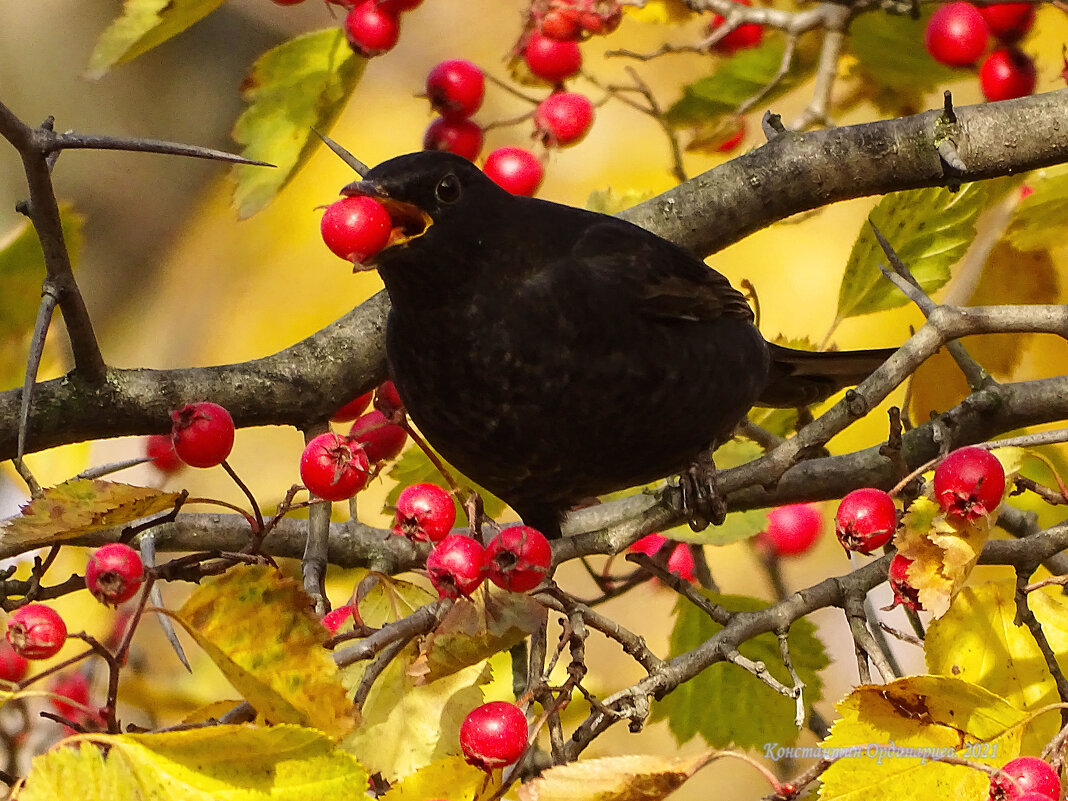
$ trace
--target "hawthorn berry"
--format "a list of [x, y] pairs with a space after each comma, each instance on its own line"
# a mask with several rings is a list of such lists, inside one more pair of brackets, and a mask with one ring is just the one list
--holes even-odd
[[234, 444], [235, 430], [232, 418], [228, 411], [219, 404], [205, 401], [186, 405], [182, 409], [172, 412], [172, 430], [171, 437], [176, 453], [184, 463], [194, 467], [204, 468], [217, 466], [227, 458]]
[[59, 652], [65, 642], [67, 634], [66, 626], [61, 616], [54, 610], [42, 604], [32, 603], [18, 608], [8, 618], [7, 640], [18, 655], [31, 660], [47, 659]]
[[579, 72], [582, 62], [581, 52], [577, 43], [573, 41], [563, 41], [552, 39], [534, 31], [530, 36], [523, 50], [523, 57], [532, 74], [550, 83], [557, 83], [573, 76]]
[[456, 509], [451, 495], [442, 488], [430, 483], [418, 483], [406, 487], [400, 494], [396, 503], [394, 532], [416, 541], [438, 542], [450, 533], [456, 517]]
[[315, 437], [307, 443], [300, 460], [300, 474], [302, 482], [308, 490], [319, 497], [329, 501], [338, 501], [351, 498], [366, 485], [369, 477], [370, 461], [364, 449], [350, 439], [328, 431]]
[[449, 534], [435, 545], [428, 556], [426, 565], [428, 574], [432, 583], [442, 598], [468, 597], [482, 583], [484, 572], [484, 550], [482, 545], [471, 537], [461, 534]]
[[337, 633], [347, 620], [354, 617], [354, 608], [350, 605], [344, 605], [336, 608], [327, 613], [322, 617], [321, 622], [323, 625], [332, 635]]
[[1036, 794], [1055, 801], [1060, 797], [1061, 785], [1057, 772], [1046, 762], [1036, 757], [1024, 756], [1011, 760], [1000, 768], [1007, 777], [997, 776], [991, 779], [989, 801], [1023, 801], [1026, 794]]
[[127, 544], [115, 542], [104, 545], [90, 555], [86, 569], [86, 586], [95, 598], [106, 605], [117, 606], [134, 596], [144, 581], [144, 567], [139, 553]]
[[386, 208], [374, 198], [363, 196], [352, 196], [340, 199], [325, 208], [320, 224], [321, 235], [325, 244], [337, 256], [350, 262], [361, 263], [381, 251], [388, 243], [392, 227], [392, 221]]
[[349, 11], [344, 22], [344, 28], [349, 44], [356, 53], [366, 58], [375, 57], [392, 49], [399, 39], [400, 23], [396, 14], [377, 0], [364, 0]]
[[522, 148], [514, 147], [504, 147], [496, 149], [487, 157], [484, 170], [487, 176], [500, 186], [515, 195], [532, 196], [540, 185], [544, 175], [544, 170], [541, 163], [533, 153]]
[[349, 437], [362, 445], [367, 457], [371, 462], [386, 461], [396, 458], [404, 447], [408, 435], [402, 427], [391, 423], [381, 411], [372, 410], [358, 418], [351, 427]]
[[[743, 23], [722, 38], [713, 46], [713, 50], [724, 55], [731, 55], [739, 50], [756, 47], [761, 43], [763, 35], [763, 29], [761, 25], [754, 23]], [[720, 28], [726, 21], [723, 16], [715, 14], [708, 28], [710, 34]], [[739, 5], [751, 6], [751, 0], [733, 0]]]
[[547, 145], [563, 146], [577, 143], [586, 135], [592, 124], [594, 113], [592, 103], [583, 94], [562, 91], [554, 93], [539, 104], [535, 111], [534, 118], [536, 134]]
[[1002, 3], [978, 7], [979, 11], [986, 23], [991, 34], [1003, 43], [1010, 44], [1016, 42], [1032, 29], [1035, 18], [1034, 6], [1025, 2], [1017, 3]]
[[989, 101], [999, 101], [1028, 96], [1033, 93], [1037, 82], [1037, 73], [1035, 65], [1031, 58], [1016, 48], [1000, 48], [989, 54], [982, 63], [979, 70], [979, 83], [985, 99]]
[[393, 381], [387, 380], [380, 385], [377, 389], [375, 399], [375, 406], [387, 416], [391, 416], [404, 408], [404, 404], [399, 394]]
[[459, 59], [451, 59], [439, 63], [428, 74], [426, 82], [426, 94], [433, 108], [445, 118], [466, 118], [476, 112], [483, 102], [485, 82], [482, 70], [470, 61]]
[[0, 640], [0, 680], [11, 682], [19, 682], [25, 677], [29, 666], [28, 661], [14, 650], [10, 643], [5, 640]]
[[612, 0], [600, 0], [591, 8], [584, 11], [581, 18], [583, 30], [587, 33], [594, 35], [608, 35], [618, 28], [622, 20], [623, 12], [621, 4]]
[[487, 772], [515, 763], [523, 755], [527, 745], [527, 724], [526, 717], [518, 706], [508, 702], [497, 701], [484, 704], [471, 711], [461, 724], [459, 737], [461, 747], [467, 762]]
[[178, 471], [184, 464], [177, 454], [170, 436], [164, 434], [150, 435], [145, 440], [145, 454], [151, 460], [151, 464], [162, 473], [172, 473]]
[[948, 516], [968, 520], [975, 520], [981, 516], [993, 513], [1001, 501], [1005, 488], [1005, 473], [1000, 461], [987, 450], [975, 447], [964, 447], [951, 452], [938, 466], [934, 475], [933, 484], [935, 499]]
[[929, 53], [936, 61], [949, 66], [967, 66], [973, 64], [985, 50], [989, 36], [987, 24], [979, 10], [971, 3], [960, 0], [939, 7], [930, 18], [925, 33], [925, 46]]
[[772, 509], [768, 513], [767, 527], [757, 535], [756, 544], [762, 549], [778, 556], [795, 556], [807, 552], [816, 541], [822, 529], [823, 518], [817, 506], [809, 504], [793, 504]]
[[330, 421], [339, 423], [353, 421], [363, 413], [370, 404], [372, 398], [373, 392], [367, 392], [344, 405], [331, 416]]
[[[684, 543], [674, 543], [666, 563], [667, 571], [687, 581], [694, 581], [694, 559], [689, 547]], [[629, 551], [644, 553], [649, 556], [656, 556], [668, 540], [658, 533], [652, 533], [643, 537], [631, 545]]]
[[576, 41], [580, 38], [583, 31], [582, 19], [584, 15], [579, 8], [564, 6], [552, 7], [543, 15], [538, 23], [538, 30], [542, 36], [559, 41]]
[[468, 119], [448, 119], [444, 117], [437, 117], [428, 127], [424, 135], [423, 150], [441, 150], [451, 152], [473, 161], [481, 150], [483, 142], [483, 131], [479, 125]]
[[841, 501], [835, 517], [837, 538], [846, 550], [868, 554], [890, 541], [896, 529], [897, 523], [897, 511], [893, 499], [885, 491], [874, 488], [862, 488], [849, 493]]
[[527, 592], [540, 584], [548, 573], [552, 559], [551, 547], [546, 537], [539, 530], [523, 525], [516, 525], [502, 530], [488, 545], [485, 554], [485, 562], [487, 577], [498, 586], [516, 593]]
[[86, 715], [84, 708], [89, 702], [90, 685], [88, 677], [80, 671], [76, 671], [58, 676], [50, 690], [54, 695], [49, 701], [59, 714], [71, 720], [78, 720]]
[[889, 565], [888, 572], [889, 583], [894, 595], [893, 606], [902, 605], [914, 611], [922, 611], [923, 607], [919, 600], [919, 591], [909, 583], [907, 573], [909, 566], [915, 561], [900, 554], [895, 554]]

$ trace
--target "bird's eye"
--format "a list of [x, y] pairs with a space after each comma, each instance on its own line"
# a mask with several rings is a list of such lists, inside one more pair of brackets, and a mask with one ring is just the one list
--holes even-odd
[[452, 203], [459, 199], [461, 191], [461, 186], [459, 178], [454, 173], [450, 173], [442, 178], [436, 186], [435, 193], [438, 200], [445, 203]]

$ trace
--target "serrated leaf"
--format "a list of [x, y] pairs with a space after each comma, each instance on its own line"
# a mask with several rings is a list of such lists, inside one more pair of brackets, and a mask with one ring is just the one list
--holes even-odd
[[[410, 673], [417, 654], [412, 645], [391, 661], [378, 677], [362, 709], [362, 718], [359, 728], [342, 742], [342, 747], [358, 759], [372, 771], [381, 773], [389, 780], [409, 775], [437, 760], [461, 754], [458, 732], [464, 717], [484, 700], [481, 688], [491, 677], [489, 665], [485, 662], [471, 666], [429, 684], [422, 684]], [[342, 670], [344, 683], [352, 692], [357, 688], [368, 663], [363, 661]]]
[[[1034, 638], [1025, 626], [1016, 624], [1015, 581], [1007, 580], [966, 587], [955, 597], [948, 613], [931, 623], [925, 641], [926, 666], [931, 673], [950, 676], [974, 683], [1002, 697], [1018, 709], [1031, 711], [1059, 701], [1056, 685]], [[1028, 594], [1028, 604], [1040, 622], [1062, 670], [1068, 669], [1068, 604], [1050, 588]], [[1057, 715], [1044, 715], [1031, 724], [1025, 733], [1023, 752], [1038, 753], [1059, 728]]]
[[438, 596], [415, 584], [382, 574], [375, 574], [377, 580], [372, 587], [358, 598], [357, 603], [360, 619], [369, 627], [378, 628], [408, 616], [421, 607], [436, 601]]
[[497, 785], [487, 779], [487, 774], [468, 764], [462, 757], [454, 756], [437, 760], [398, 781], [381, 797], [383, 801], [431, 801], [446, 797], [451, 801], [473, 801], [491, 794]]
[[1028, 178], [1027, 184], [1033, 191], [1017, 205], [1014, 217], [1006, 235], [1009, 242], [1019, 250], [1026, 251], [1060, 246], [1063, 242], [1065, 232], [1068, 227], [1068, 165], [1059, 165], [1037, 171]]
[[[733, 743], [740, 747], [759, 747], [769, 742], [791, 744], [800, 734], [794, 724], [795, 702], [773, 690], [741, 667], [726, 662], [712, 665], [668, 695], [653, 707], [654, 719], [667, 719], [671, 732], [680, 745], [699, 735], [710, 746], [722, 747]], [[818, 672], [829, 664], [823, 646], [815, 635], [815, 627], [805, 619], [792, 624], [788, 637], [789, 650], [794, 666], [805, 685], [804, 700], [807, 708], [820, 699], [823, 685]], [[676, 656], [693, 649], [719, 632], [721, 627], [687, 601], [681, 598], [676, 607], [676, 622], [670, 638], [670, 654]], [[763, 662], [774, 677], [790, 687], [791, 681], [782, 661], [777, 636], [769, 631], [745, 642], [739, 651], [750, 659]], [[747, 597], [718, 595], [700, 591], [714, 602], [733, 610], [754, 611], [765, 607], [767, 603]]]
[[699, 770], [719, 756], [716, 750], [708, 750], [693, 756], [674, 758], [656, 755], [629, 755], [586, 760], [553, 767], [541, 773], [539, 777], [520, 786], [518, 796], [520, 801], [645, 801], [659, 801], [678, 789]]
[[233, 138], [244, 147], [241, 155], [275, 165], [275, 169], [236, 164], [232, 171], [235, 179], [234, 201], [240, 217], [245, 218], [262, 209], [292, 179], [321, 141], [311, 129], [326, 131], [331, 127], [362, 76], [367, 61], [353, 52], [339, 27], [298, 36], [268, 51], [257, 60], [243, 87], [243, 97], [249, 105], [234, 124]]
[[420, 680], [430, 682], [482, 661], [521, 642], [541, 625], [546, 617], [546, 609], [527, 595], [508, 592], [487, 584], [471, 599], [459, 599], [432, 634], [425, 639], [421, 647], [421, 658], [415, 667], [423, 673]]
[[902, 798], [986, 798], [990, 780], [986, 773], [969, 767], [931, 762], [922, 755], [953, 755], [988, 764], [1000, 764], [1019, 753], [1021, 712], [999, 696], [960, 679], [940, 676], [912, 676], [881, 685], [865, 685], [854, 690], [835, 707], [841, 716], [821, 746], [826, 754], [842, 756], [822, 776], [821, 801], [864, 798], [868, 801], [898, 801]]
[[0, 554], [7, 556], [33, 548], [67, 540], [98, 530], [120, 525], [173, 509], [181, 494], [96, 479], [74, 479], [44, 490], [44, 495], [23, 506], [21, 515], [7, 520], [0, 528]]
[[111, 67], [126, 63], [185, 30], [220, 6], [224, 0], [125, 0], [122, 14], [101, 34], [90, 57], [88, 77], [98, 78], [106, 74]]
[[950, 68], [934, 60], [923, 46], [917, 46], [923, 39], [928, 20], [935, 9], [932, 5], [917, 20], [909, 16], [884, 13], [859, 14], [850, 24], [848, 42], [849, 50], [856, 59], [855, 70], [891, 92], [928, 92], [948, 82], [967, 77], [968, 71]]
[[[778, 72], [786, 48], [782, 37], [768, 35], [760, 47], [741, 50], [718, 63], [714, 73], [683, 88], [683, 97], [670, 108], [666, 115], [668, 122], [677, 127], [703, 123], [721, 115], [736, 113], [739, 106], [769, 85]], [[802, 62], [795, 56], [793, 67], [761, 102], [766, 104], [790, 91], [812, 73], [812, 66]]]
[[352, 729], [352, 707], [346, 697], [336, 665], [323, 645], [329, 634], [312, 613], [312, 603], [298, 583], [268, 566], [241, 566], [197, 587], [175, 616], [235, 687], [262, 716], [275, 723], [292, 723], [313, 727], [337, 739]]
[[[394, 506], [401, 491], [406, 487], [416, 483], [430, 483], [449, 491], [450, 488], [444, 478], [422, 450], [418, 448], [407, 448], [388, 471], [387, 476], [398, 484], [389, 491], [386, 500], [387, 506]], [[485, 515], [495, 519], [501, 515], [507, 507], [505, 503], [461, 473], [453, 466], [441, 460], [460, 487], [474, 490], [481, 496]], [[458, 521], [465, 520], [465, 512], [459, 499], [453, 496]]]
[[[991, 187], [989, 182], [975, 182], [962, 186], [956, 193], [938, 187], [893, 193], [885, 196], [869, 216], [926, 292], [931, 293], [945, 284], [950, 276], [950, 268], [963, 256], [974, 237], [976, 219], [1001, 187]], [[852, 249], [840, 287], [836, 321], [904, 305], [907, 301], [906, 296], [881, 274], [877, 264], [887, 264], [887, 258], [875, 238], [870, 225], [865, 222]]]
[[223, 725], [153, 734], [93, 735], [70, 740], [72, 747], [58, 748], [35, 758], [25, 784], [13, 797], [28, 801], [53, 801], [70, 797], [73, 791], [81, 801], [115, 801], [119, 799], [225, 799], [236, 801], [270, 798], [274, 801], [301, 801], [312, 798], [322, 801], [351, 801], [355, 788], [367, 787], [368, 772], [351, 756], [338, 749], [320, 732], [294, 726], [265, 727]]

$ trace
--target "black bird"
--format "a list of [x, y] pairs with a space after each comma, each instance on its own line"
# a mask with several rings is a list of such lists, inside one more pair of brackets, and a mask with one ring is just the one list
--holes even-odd
[[388, 159], [342, 190], [342, 194], [374, 196], [389, 209], [394, 225], [389, 245], [362, 267], [378, 269], [392, 302], [387, 329], [387, 352], [392, 376], [415, 424], [444, 458], [512, 506], [527, 524], [558, 537], [565, 512], [585, 499], [681, 473], [695, 475], [691, 467], [702, 453], [726, 440], [754, 404], [793, 408], [815, 402], [864, 379], [894, 350], [812, 353], [769, 344], [757, 330], [748, 301], [723, 276], [671, 242], [618, 218], [541, 200], [510, 195], [468, 160], [445, 152], [427, 151]]

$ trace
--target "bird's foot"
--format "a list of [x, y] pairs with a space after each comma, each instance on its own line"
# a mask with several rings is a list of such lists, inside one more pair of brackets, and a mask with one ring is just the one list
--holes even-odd
[[700, 454], [695, 460], [680, 476], [680, 488], [682, 512], [687, 519], [692, 530], [700, 531], [711, 525], [719, 525], [724, 522], [727, 510], [725, 500], [719, 492], [716, 470], [711, 451], [707, 451]]

